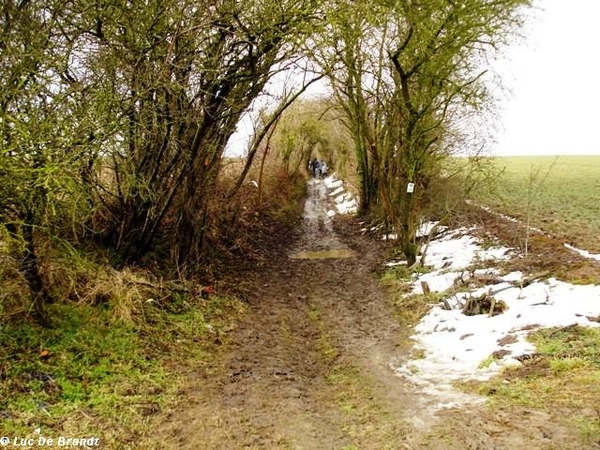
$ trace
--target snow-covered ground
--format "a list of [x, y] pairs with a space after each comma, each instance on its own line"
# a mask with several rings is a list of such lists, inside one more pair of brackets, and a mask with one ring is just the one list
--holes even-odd
[[[497, 269], [473, 268], [474, 264], [486, 261], [485, 267], [492, 267], [495, 260], [499, 261], [510, 257], [511, 249], [499, 246], [484, 249], [469, 229], [459, 229], [448, 233], [430, 243], [426, 256], [425, 265], [431, 268], [430, 272], [420, 275], [414, 279], [412, 293], [422, 294], [422, 282], [426, 282], [431, 291], [442, 293], [453, 287], [447, 296], [441, 295], [441, 303], [434, 305], [414, 329], [415, 352], [419, 357], [393, 367], [397, 374], [412, 383], [428, 396], [427, 404], [434, 409], [458, 405], [467, 402], [479, 402], [483, 399], [461, 393], [451, 385], [457, 380], [486, 379], [499, 372], [504, 365], [520, 364], [516, 357], [535, 352], [534, 346], [525, 339], [531, 329], [577, 324], [598, 328], [600, 324], [591, 320], [600, 316], [600, 286], [573, 285], [553, 279], [533, 282], [522, 289], [523, 277], [518, 271], [501, 276]], [[498, 301], [503, 301], [509, 308], [497, 315], [482, 314], [471, 316], [463, 315], [462, 308], [469, 297], [479, 297], [487, 292]], [[485, 286], [471, 289], [467, 288], [469, 279], [474, 277], [490, 281]]]
[[330, 191], [329, 196], [333, 198], [336, 209], [335, 211], [332, 210], [328, 212], [329, 217], [338, 213], [341, 214], [348, 214], [355, 213], [358, 208], [358, 203], [355, 197], [349, 192], [345, 188], [344, 184], [341, 180], [337, 179], [335, 174], [333, 174], [323, 179], [323, 182]]

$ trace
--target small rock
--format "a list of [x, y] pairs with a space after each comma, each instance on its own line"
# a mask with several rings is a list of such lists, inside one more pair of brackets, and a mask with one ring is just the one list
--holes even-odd
[[512, 335], [507, 335], [497, 340], [497, 342], [500, 346], [504, 346], [517, 342], [518, 338], [516, 336]]
[[502, 349], [503, 350], [494, 351], [492, 354], [493, 358], [498, 360], [503, 358], [506, 356], [511, 354], [512, 352], [508, 350]]

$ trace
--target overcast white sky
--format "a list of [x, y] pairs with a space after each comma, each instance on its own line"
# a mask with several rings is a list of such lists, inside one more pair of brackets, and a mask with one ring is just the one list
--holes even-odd
[[502, 102], [503, 108], [497, 139], [496, 154], [600, 154], [599, 112], [600, 102], [600, 35], [597, 30], [600, 17], [600, 0], [538, 0], [537, 5], [542, 9], [534, 13], [535, 18], [526, 29], [526, 42], [508, 49], [506, 65], [510, 69], [504, 75], [505, 83], [513, 93]]

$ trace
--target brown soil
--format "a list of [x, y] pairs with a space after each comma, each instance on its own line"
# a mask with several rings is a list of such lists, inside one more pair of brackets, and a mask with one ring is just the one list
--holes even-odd
[[[522, 271], [525, 275], [551, 274], [567, 282], [600, 284], [600, 262], [582, 256], [564, 247], [565, 240], [559, 237], [533, 230], [530, 233], [527, 244], [528, 250], [528, 257], [513, 258], [506, 264], [508, 269]], [[474, 206], [467, 211], [463, 217], [463, 223], [470, 225], [477, 224], [481, 237], [491, 237], [519, 251], [523, 255], [527, 233], [523, 225], [505, 219]]]
[[[375, 272], [381, 269], [385, 247], [382, 242], [363, 235], [354, 219], [339, 219], [333, 227], [322, 220], [298, 233], [298, 239], [290, 239], [253, 275], [244, 276], [244, 283], [249, 286], [248, 311], [224, 344], [215, 349], [210, 361], [194, 364], [186, 370], [187, 382], [178, 408], [156, 425], [154, 434], [135, 444], [135, 448], [188, 449], [340, 449], [580, 449], [585, 448], [561, 423], [560, 419], [544, 413], [518, 408], [491, 411], [484, 406], [447, 410], [434, 416], [426, 411], [420, 394], [394, 373], [392, 365], [409, 354], [408, 327], [401, 326], [389, 293], [379, 284]], [[307, 234], [316, 230], [324, 234], [324, 241], [313, 250], [338, 252], [352, 250], [355, 257], [303, 259], [289, 258], [298, 252], [311, 250]]]

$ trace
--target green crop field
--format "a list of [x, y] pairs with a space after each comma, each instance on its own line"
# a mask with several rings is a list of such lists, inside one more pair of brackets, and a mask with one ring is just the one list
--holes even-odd
[[525, 222], [529, 215], [531, 225], [563, 238], [574, 246], [600, 254], [600, 239], [598, 235], [600, 228], [600, 156], [535, 156], [522, 157], [502, 157], [494, 158], [495, 165], [505, 170], [496, 185], [498, 197], [487, 194], [481, 194], [475, 200], [488, 205], [496, 210]]

